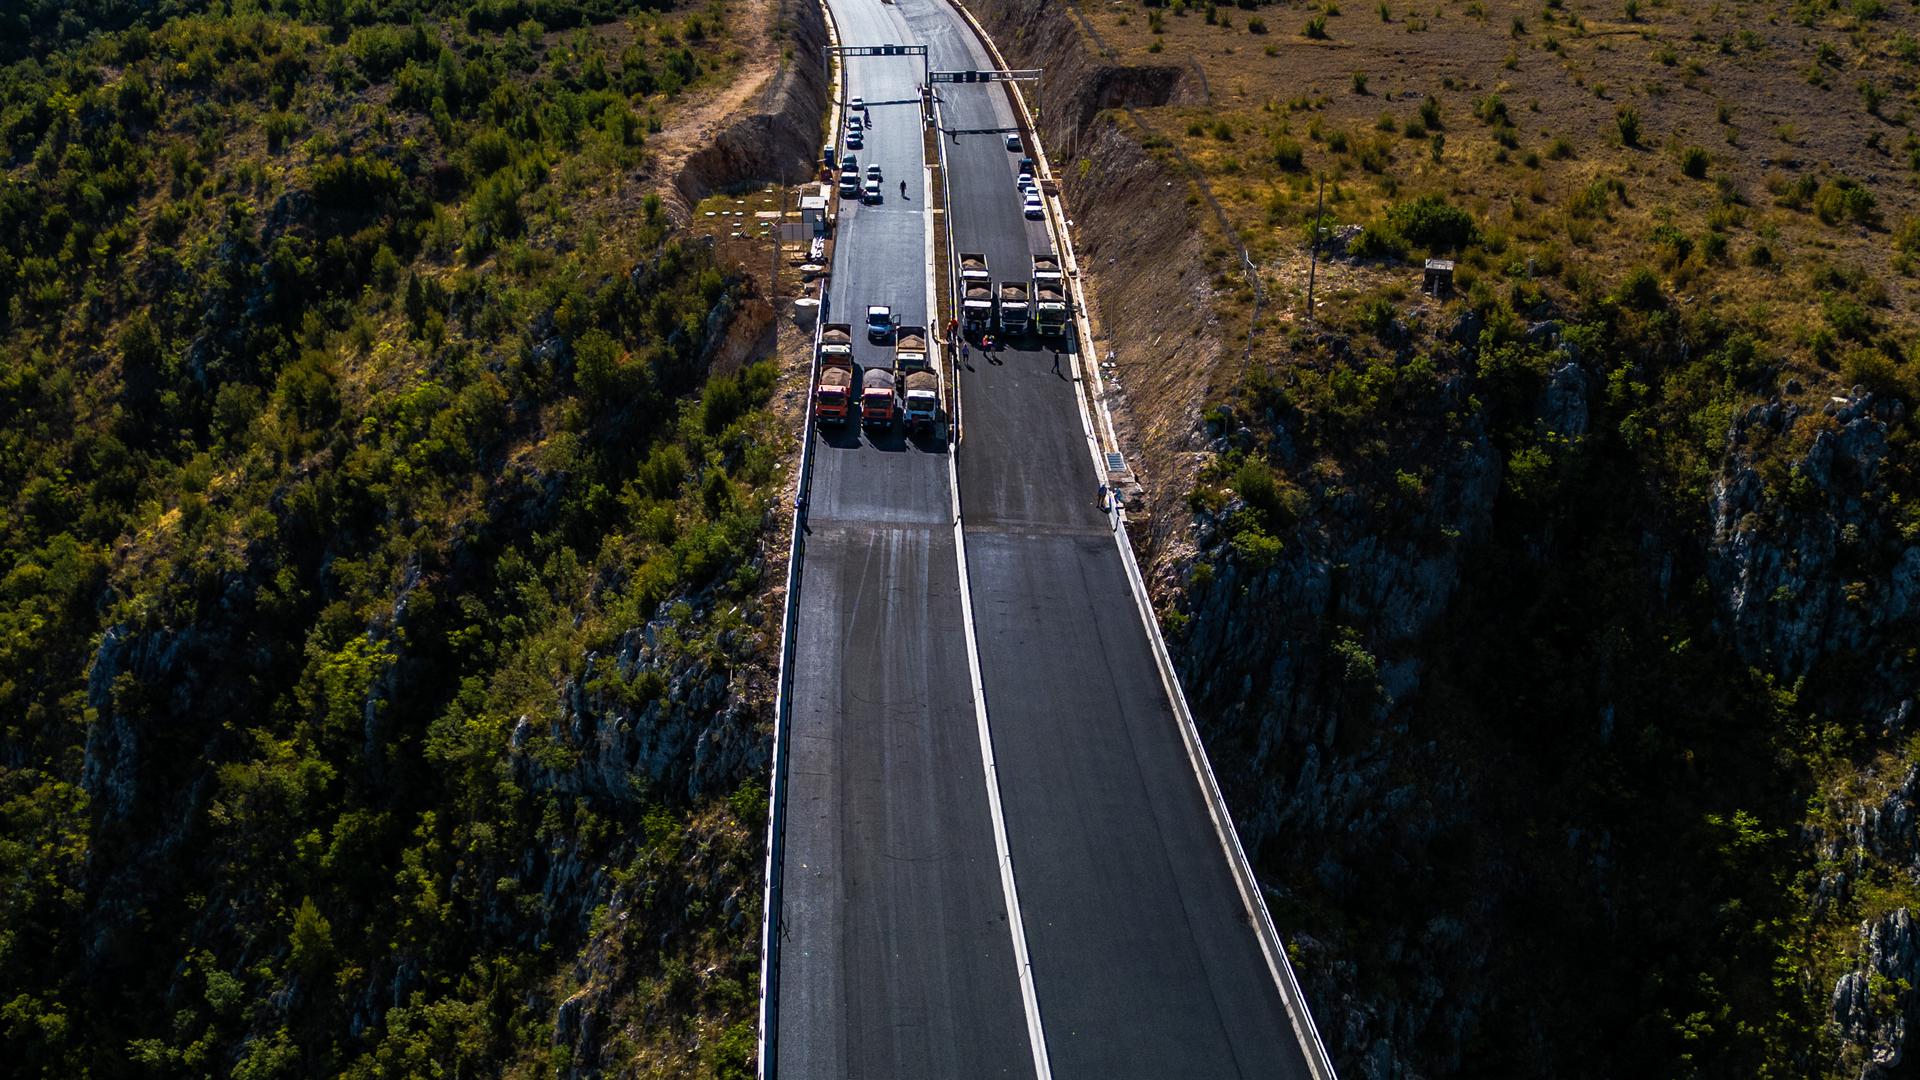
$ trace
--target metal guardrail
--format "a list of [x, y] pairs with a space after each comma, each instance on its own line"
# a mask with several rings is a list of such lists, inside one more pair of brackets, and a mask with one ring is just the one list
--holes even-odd
[[828, 315], [829, 276], [820, 279], [820, 306], [814, 329], [806, 384], [801, 459], [796, 488], [782, 626], [782, 646], [778, 669], [776, 707], [769, 796], [769, 818], [763, 915], [759, 1018], [759, 1078], [771, 1080], [775, 1074], [774, 1056], [777, 1051], [777, 1010], [786, 791], [787, 785], [787, 747], [792, 711], [793, 657], [799, 613], [798, 602], [807, 531], [806, 527], [815, 427], [812, 393], [818, 377], [820, 338]]
[[[806, 526], [815, 434], [813, 391], [817, 384], [821, 335], [829, 317], [831, 265], [828, 274], [818, 279], [819, 305], [810, 346], [804, 394], [801, 458], [795, 491], [778, 668], [772, 755], [769, 788], [769, 811], [763, 909], [757, 1045], [757, 1075], [760, 1080], [774, 1080], [777, 1071], [778, 993], [785, 816], [788, 747], [792, 708], [793, 659], [799, 610], [798, 604], [807, 531]], [[840, 144], [842, 68], [836, 68], [835, 85], [828, 90], [835, 118], [831, 125], [836, 153]], [[830, 42], [838, 42], [837, 28], [828, 5], [820, 0]]]
[[[1337, 1076], [1254, 874], [1213, 771], [1156, 618], [1127, 530], [1122, 526], [1124, 511], [1116, 498], [1113, 507], [1116, 541], [1142, 621], [1193, 767], [1243, 900], [1253, 917], [1255, 929], [1310, 1070], [1318, 1080], [1337, 1080]], [[1036, 158], [1049, 175], [1052, 171], [1037, 136], [1032, 116], [1016, 83], [1005, 84], [1016, 115]], [[961, 0], [947, 0], [1001, 68], [1008, 66], [992, 39]], [[1076, 295], [1076, 323], [1092, 348], [1078, 273], [1069, 278], [1069, 287]], [[1073, 261], [1063, 213], [1056, 227], [1069, 261]], [[1076, 395], [1088, 412], [1087, 427], [1093, 431], [1091, 408], [1084, 395]], [[1097, 377], [1098, 356], [1087, 355]], [[1100, 475], [1097, 447], [1094, 447], [1096, 474]], [[1106, 429], [1112, 438], [1110, 418]]]

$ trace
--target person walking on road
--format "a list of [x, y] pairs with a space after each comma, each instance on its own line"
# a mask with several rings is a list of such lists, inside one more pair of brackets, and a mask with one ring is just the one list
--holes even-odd
[[904, 179], [900, 181], [900, 193], [902, 198], [904, 199], [907, 193], [906, 188], [906, 182]]
[[1058, 350], [1054, 350], [1052, 360], [1052, 372], [1057, 376], [1061, 374], [1061, 355]]

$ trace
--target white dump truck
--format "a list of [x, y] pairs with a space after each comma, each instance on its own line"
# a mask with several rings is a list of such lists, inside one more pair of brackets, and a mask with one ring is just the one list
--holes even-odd
[[1001, 333], [1009, 337], [1016, 337], [1024, 334], [1028, 331], [1030, 316], [1029, 282], [1024, 280], [1004, 280], [999, 284], [998, 303], [998, 316]]
[[899, 328], [895, 351], [895, 371], [898, 383], [904, 393], [904, 418], [910, 433], [918, 434], [930, 432], [938, 422], [941, 410], [941, 376], [928, 351], [926, 326], [904, 325]]
[[985, 333], [991, 326], [994, 308], [992, 286], [987, 260], [983, 253], [961, 252], [959, 256], [962, 291], [962, 329], [964, 333], [977, 335]]
[[1052, 255], [1035, 255], [1032, 260], [1034, 319], [1036, 331], [1043, 336], [1058, 336], [1065, 334], [1069, 319], [1069, 306], [1059, 259]]

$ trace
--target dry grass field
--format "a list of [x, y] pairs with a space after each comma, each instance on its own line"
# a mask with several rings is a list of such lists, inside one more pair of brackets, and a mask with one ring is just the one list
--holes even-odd
[[[1475, 216], [1482, 236], [1459, 266], [1463, 292], [1482, 282], [1510, 294], [1521, 317], [1552, 297], [1608, 292], [1636, 267], [1649, 267], [1680, 304], [1722, 308], [1730, 319], [1770, 327], [1795, 360], [1834, 364], [1841, 343], [1911, 326], [1916, 225], [1914, 92], [1920, 52], [1911, 9], [1868, 0], [1846, 5], [1647, 1], [1524, 4], [1487, 0], [1396, 5], [1187, 6], [1084, 5], [1078, 10], [1122, 63], [1184, 65], [1188, 103], [1138, 112], [1199, 167], [1261, 271], [1283, 320], [1304, 312], [1308, 229], [1322, 177], [1330, 225], [1371, 223], [1394, 201], [1434, 192]], [[1336, 322], [1373, 292], [1401, 298], [1419, 286], [1410, 258], [1368, 259], [1327, 269], [1321, 316]], [[1225, 244], [1215, 250], [1223, 285], [1235, 277]]]

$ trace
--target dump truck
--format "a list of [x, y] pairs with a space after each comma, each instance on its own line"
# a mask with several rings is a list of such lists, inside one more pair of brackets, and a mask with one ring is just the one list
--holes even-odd
[[844, 423], [850, 419], [853, 393], [853, 363], [851, 325], [846, 323], [827, 323], [822, 328], [819, 351], [819, 370], [814, 397], [815, 419], [822, 423]]
[[990, 330], [993, 315], [993, 291], [989, 282], [967, 282], [962, 302], [963, 320], [963, 333], [977, 336]]
[[895, 346], [894, 369], [901, 373], [926, 366], [928, 361], [927, 344], [927, 327], [918, 325], [902, 325], [897, 330]]
[[941, 379], [927, 349], [927, 332], [924, 326], [912, 325], [900, 327], [895, 352], [895, 371], [904, 393], [904, 419], [910, 431], [916, 433], [930, 431], [940, 418]]
[[986, 256], [982, 253], [962, 252], [959, 256], [963, 292], [962, 305], [962, 329], [964, 333], [977, 334], [986, 332], [990, 327], [993, 315], [993, 293]]
[[1029, 282], [1021, 280], [1007, 280], [1000, 283], [998, 297], [998, 314], [1001, 332], [1008, 336], [1017, 336], [1027, 332], [1030, 312], [1029, 297]]
[[814, 395], [815, 420], [820, 423], [842, 424], [848, 421], [850, 413], [853, 372], [851, 366], [821, 367]]
[[839, 366], [852, 367], [852, 328], [850, 323], [838, 322], [823, 325], [820, 341], [820, 361], [823, 366]]
[[863, 426], [891, 428], [896, 418], [898, 404], [896, 387], [897, 381], [893, 372], [883, 368], [871, 367], [864, 370], [862, 377], [861, 413]]
[[1059, 260], [1053, 255], [1035, 255], [1032, 260], [1035, 331], [1044, 336], [1064, 335], [1069, 319], [1067, 296]]

